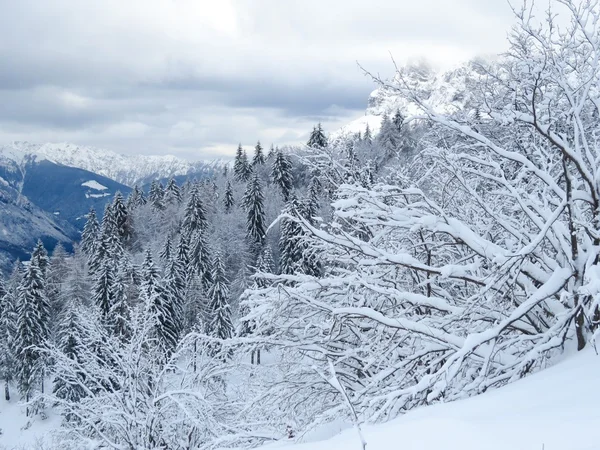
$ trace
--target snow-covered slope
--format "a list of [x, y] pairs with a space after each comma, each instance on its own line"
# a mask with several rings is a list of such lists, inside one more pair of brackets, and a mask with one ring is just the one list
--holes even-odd
[[82, 169], [104, 176], [126, 185], [143, 184], [154, 178], [166, 178], [211, 170], [221, 167], [225, 162], [218, 160], [190, 162], [171, 155], [154, 156], [138, 155], [126, 156], [109, 150], [66, 143], [53, 143], [37, 144], [20, 141], [0, 146], [0, 157], [16, 160], [22, 160], [35, 156], [37, 161], [46, 159], [59, 164]]
[[[600, 391], [598, 387], [598, 374], [600, 370], [600, 359], [591, 348], [570, 357], [553, 367], [496, 390], [465, 400], [419, 408], [385, 424], [364, 427], [363, 431], [368, 449], [375, 450], [600, 450], [600, 439], [597, 432], [600, 422]], [[349, 429], [329, 439], [290, 446], [289, 442], [270, 445], [264, 449], [285, 447], [289, 450], [362, 450], [356, 430]]]

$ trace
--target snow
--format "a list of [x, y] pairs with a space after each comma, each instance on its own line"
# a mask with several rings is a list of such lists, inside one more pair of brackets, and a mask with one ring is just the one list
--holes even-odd
[[[595, 431], [600, 423], [600, 392], [597, 388], [597, 379], [600, 368], [600, 358], [590, 348], [566, 359], [552, 367], [509, 385], [469, 399], [419, 408], [385, 424], [362, 427], [368, 449], [379, 450], [590, 450], [600, 448]], [[290, 446], [290, 442], [267, 445], [265, 449], [285, 447], [295, 450], [361, 450], [361, 444], [355, 429], [348, 429], [327, 440], [314, 442], [314, 436], [324, 435], [324, 430], [305, 436], [301, 444]]]
[[82, 182], [82, 186], [88, 187], [91, 189], [100, 190], [104, 190], [108, 189], [107, 187], [102, 185], [98, 182], [94, 180], [90, 180], [83, 183]]

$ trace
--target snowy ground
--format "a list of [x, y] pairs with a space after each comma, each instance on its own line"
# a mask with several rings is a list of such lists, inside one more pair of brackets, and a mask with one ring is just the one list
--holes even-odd
[[[600, 450], [600, 438], [597, 433], [600, 428], [600, 359], [591, 348], [566, 359], [553, 367], [497, 390], [466, 400], [420, 408], [385, 424], [365, 427], [363, 431], [368, 450]], [[51, 431], [59, 425], [59, 418], [51, 414], [47, 420], [34, 419], [30, 427], [25, 429], [27, 422], [23, 409], [16, 400], [9, 403], [0, 398], [0, 449], [35, 449], [39, 440], [49, 441]], [[316, 441], [334, 433], [331, 429], [321, 430], [304, 438], [304, 443], [293, 445], [290, 441], [266, 446], [265, 450], [286, 447], [290, 450], [362, 450], [355, 430], [347, 430], [326, 440]]]
[[[572, 356], [555, 366], [502, 388], [466, 400], [420, 408], [385, 424], [367, 427], [363, 430], [368, 450], [596, 450], [600, 449], [600, 358], [590, 349]], [[309, 442], [293, 446], [293, 450], [361, 450], [361, 444], [355, 430], [347, 430], [325, 441]], [[279, 443], [267, 446], [268, 450], [290, 445]]]

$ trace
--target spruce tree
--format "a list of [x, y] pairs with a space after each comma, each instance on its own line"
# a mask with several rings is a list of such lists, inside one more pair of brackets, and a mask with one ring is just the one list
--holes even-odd
[[223, 201], [225, 208], [225, 213], [229, 213], [233, 207], [235, 203], [235, 201], [232, 186], [230, 182], [228, 180], [225, 192]]
[[255, 153], [254, 155], [252, 164], [255, 166], [260, 165], [264, 165], [266, 161], [264, 156], [263, 149], [260, 143], [260, 141], [258, 141], [255, 147]]
[[183, 232], [189, 235], [199, 232], [205, 231], [207, 227], [207, 212], [200, 197], [199, 188], [195, 185], [192, 190], [185, 210], [183, 224]]
[[104, 258], [101, 263], [97, 274], [97, 278], [94, 284], [93, 291], [93, 302], [99, 309], [103, 320], [107, 323], [110, 316], [110, 312], [114, 304], [114, 293], [115, 271], [113, 261], [108, 258]]
[[183, 267], [178, 259], [174, 258], [167, 263], [165, 272], [164, 283], [167, 304], [171, 306], [169, 312], [173, 315], [171, 320], [174, 325], [176, 340], [177, 341], [182, 337], [185, 325], [184, 318], [185, 289], [186, 285], [185, 280], [185, 272]]
[[129, 304], [131, 291], [128, 286], [130, 278], [129, 273], [129, 268], [126, 264], [122, 264], [118, 269], [113, 286], [113, 303], [110, 312], [110, 327], [112, 334], [124, 340], [130, 337], [131, 333], [131, 329], [130, 325], [131, 319], [131, 312]]
[[116, 235], [117, 235], [122, 245], [124, 246], [132, 239], [133, 231], [129, 214], [126, 207], [121, 193], [117, 192], [114, 197], [111, 210], [113, 217]]
[[18, 314], [19, 288], [22, 281], [21, 264], [17, 261], [8, 282], [5, 294], [0, 299], [0, 310], [2, 311], [0, 315], [0, 376], [5, 382], [4, 392], [6, 401], [10, 401], [10, 386], [17, 376], [17, 350], [16, 341]]
[[49, 265], [46, 282], [46, 291], [49, 302], [51, 306], [51, 327], [53, 331], [58, 323], [58, 319], [64, 306], [65, 297], [63, 291], [65, 287], [65, 283], [70, 269], [67, 260], [67, 253], [60, 242], [55, 247]]
[[396, 126], [389, 118], [387, 114], [384, 114], [380, 131], [377, 137], [377, 143], [384, 151], [385, 158], [392, 158], [396, 153], [400, 144], [400, 137], [399, 132]]
[[362, 140], [365, 144], [370, 145], [372, 144], [372, 132], [371, 132], [369, 124], [367, 123], [366, 125], [364, 134]]
[[233, 172], [234, 170], [234, 176], [237, 181], [242, 180], [245, 174], [244, 159], [244, 151], [240, 142], [236, 151], [236, 155], [234, 161]]
[[[259, 257], [257, 261], [256, 267], [256, 271], [259, 273], [271, 274], [275, 272], [275, 265], [272, 256], [271, 248], [269, 246], [265, 246]], [[260, 278], [256, 278], [255, 281], [256, 286], [261, 288], [267, 286], [268, 282], [265, 280]]]
[[144, 192], [136, 184], [128, 197], [127, 202], [127, 210], [132, 211], [137, 208], [146, 204], [147, 200], [146, 200]]
[[45, 280], [47, 273], [48, 268], [50, 261], [47, 250], [46, 250], [44, 245], [41, 240], [38, 239], [37, 243], [35, 247], [31, 256], [31, 260], [35, 259], [38, 261], [38, 265], [40, 269], [43, 279]]
[[267, 160], [268, 158], [270, 160], [274, 158], [276, 154], [276, 150], [274, 145], [272, 143], [271, 145], [267, 156]]
[[204, 232], [198, 232], [192, 237], [190, 245], [190, 252], [189, 265], [192, 272], [200, 277], [204, 288], [207, 289], [210, 284], [211, 276], [211, 258], [206, 236]]
[[212, 275], [213, 281], [211, 286], [208, 292], [210, 319], [207, 325], [207, 333], [219, 339], [228, 339], [232, 337], [233, 331], [233, 327], [231, 317], [231, 310], [229, 302], [229, 294], [228, 281], [225, 275], [225, 271], [222, 259], [219, 252], [216, 252], [212, 265], [213, 269]]
[[313, 131], [312, 131], [306, 146], [313, 148], [326, 148], [328, 144], [327, 139], [323, 131], [321, 124], [319, 123], [317, 127], [313, 127]]
[[159, 254], [159, 257], [161, 261], [165, 264], [173, 258], [174, 251], [172, 247], [172, 241], [170, 236], [167, 236], [167, 238], [164, 243]]
[[184, 233], [180, 234], [175, 253], [175, 257], [182, 267], [186, 270], [190, 267], [190, 250], [189, 243], [190, 239], [188, 234]]
[[403, 126], [404, 118], [399, 109], [397, 109], [392, 119], [392, 121], [395, 127], [398, 132], [402, 132], [403, 130]]
[[[46, 296], [43, 275], [39, 264], [40, 258], [32, 258], [19, 288], [19, 299], [17, 311], [17, 326], [15, 342], [18, 365], [17, 372], [17, 383], [19, 391], [26, 401], [29, 401], [38, 386], [43, 390], [43, 384], [45, 369], [45, 359], [39, 348], [45, 345], [49, 336], [50, 306]], [[26, 414], [29, 415], [29, 407]]]
[[246, 210], [247, 215], [246, 226], [246, 235], [252, 244], [260, 248], [264, 242], [266, 230], [266, 223], [264, 208], [264, 197], [261, 184], [257, 173], [255, 173], [248, 184], [243, 199], [243, 205]]
[[284, 199], [287, 203], [290, 194], [293, 188], [293, 184], [292, 165], [288, 157], [280, 150], [278, 150], [272, 165], [272, 177], [273, 183], [277, 185], [280, 189]]
[[173, 205], [177, 205], [181, 203], [182, 199], [182, 195], [181, 191], [179, 187], [175, 181], [174, 178], [170, 178], [167, 185], [165, 189], [165, 198], [166, 202]]
[[[84, 339], [86, 333], [81, 324], [81, 318], [79, 315], [82, 306], [75, 298], [67, 303], [59, 319], [57, 347], [60, 352], [68, 358], [73, 361], [73, 365], [77, 366], [82, 363], [82, 348], [85, 344]], [[55, 374], [53, 385], [53, 394], [60, 399], [70, 402], [79, 402], [86, 394], [85, 390], [82, 386], [85, 382], [86, 377], [83, 371], [76, 371], [74, 376], [71, 371], [65, 372], [59, 368]], [[66, 417], [67, 421], [76, 418], [67, 412]]]
[[150, 203], [155, 210], [164, 210], [165, 208], [164, 200], [165, 194], [163, 185], [157, 180], [155, 180], [151, 183], [151, 187], [149, 193], [149, 199]]
[[95, 246], [99, 238], [100, 230], [100, 226], [98, 222], [95, 209], [92, 207], [87, 215], [87, 220], [82, 233], [81, 238], [81, 242], [80, 246], [83, 253], [89, 257], [95, 252]]
[[[279, 242], [280, 256], [280, 271], [284, 274], [294, 274], [297, 270], [298, 266], [302, 259], [302, 249], [300, 243], [303, 231], [300, 225], [292, 219], [288, 218], [284, 218], [281, 222], [280, 227], [280, 238]], [[292, 194], [282, 213], [293, 217], [297, 217], [299, 206], [296, 196]]]

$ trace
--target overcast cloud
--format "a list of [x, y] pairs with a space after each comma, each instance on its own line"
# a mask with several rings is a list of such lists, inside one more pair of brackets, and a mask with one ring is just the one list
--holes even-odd
[[201, 0], [0, 0], [0, 142], [27, 140], [34, 142], [70, 142], [109, 148], [123, 153], [172, 154], [193, 159], [232, 155], [238, 142], [250, 147], [259, 139], [265, 144], [304, 141], [313, 124], [320, 120], [329, 132], [363, 113], [373, 84], [359, 71], [356, 62], [385, 76], [391, 75], [390, 51], [398, 61], [423, 57], [438, 65], [447, 66], [476, 55], [498, 53], [505, 48], [506, 34], [513, 18], [505, 0], [220, 0], [212, 2]]

